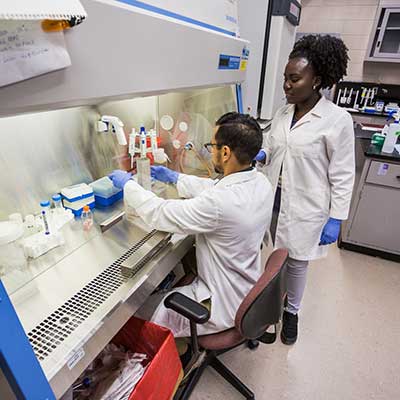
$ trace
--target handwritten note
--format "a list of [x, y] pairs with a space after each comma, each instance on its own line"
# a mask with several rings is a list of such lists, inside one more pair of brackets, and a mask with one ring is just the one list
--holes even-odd
[[4, 86], [36, 76], [67, 67], [71, 65], [71, 60], [65, 46], [64, 32], [44, 32], [41, 28], [40, 21], [18, 21], [4, 20], [0, 22], [0, 86]]

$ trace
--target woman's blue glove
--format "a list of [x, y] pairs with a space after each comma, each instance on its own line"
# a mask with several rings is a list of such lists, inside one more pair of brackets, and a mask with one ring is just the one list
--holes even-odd
[[323, 229], [321, 236], [319, 245], [327, 245], [336, 242], [339, 236], [341, 224], [342, 221], [334, 218], [329, 218], [329, 219]]
[[171, 183], [176, 184], [178, 180], [179, 174], [179, 173], [175, 171], [162, 166], [152, 166], [151, 169], [151, 177], [159, 181], [166, 183]]
[[266, 153], [262, 148], [258, 153], [254, 159], [254, 160], [258, 162], [265, 163], [266, 159]]
[[120, 189], [123, 189], [125, 185], [132, 177], [132, 173], [130, 173], [120, 170], [115, 170], [110, 174], [108, 176], [111, 180], [113, 182], [114, 186]]

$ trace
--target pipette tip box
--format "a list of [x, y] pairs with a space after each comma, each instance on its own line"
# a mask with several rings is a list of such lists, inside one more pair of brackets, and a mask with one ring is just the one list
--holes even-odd
[[104, 177], [91, 183], [90, 185], [93, 190], [95, 201], [96, 207], [102, 208], [110, 206], [119, 200], [123, 198], [123, 190], [115, 187], [112, 182], [108, 177]]
[[63, 203], [64, 207], [71, 210], [75, 216], [80, 216], [82, 212], [84, 206], [87, 205], [92, 209], [95, 205], [95, 200], [93, 190], [93, 188], [88, 185], [84, 183], [71, 186], [61, 189], [61, 195], [63, 199]]

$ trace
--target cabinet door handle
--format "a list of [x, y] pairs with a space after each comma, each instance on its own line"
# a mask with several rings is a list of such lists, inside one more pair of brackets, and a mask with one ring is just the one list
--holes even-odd
[[396, 179], [400, 180], [400, 175], [399, 175], [395, 177], [398, 178]]

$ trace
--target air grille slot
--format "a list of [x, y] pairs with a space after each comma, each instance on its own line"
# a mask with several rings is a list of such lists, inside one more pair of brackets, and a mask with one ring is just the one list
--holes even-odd
[[[35, 353], [39, 361], [43, 361], [55, 349], [82, 323], [100, 306], [128, 280], [137, 274], [140, 270], [155, 253], [151, 253], [144, 259], [132, 270], [128, 272], [119, 265], [128, 258], [146, 242], [158, 232], [153, 230], [139, 241], [122, 256], [91, 281], [77, 293], [28, 333], [28, 337]], [[157, 250], [158, 253], [164, 246], [160, 245]]]

